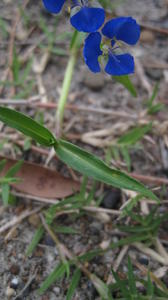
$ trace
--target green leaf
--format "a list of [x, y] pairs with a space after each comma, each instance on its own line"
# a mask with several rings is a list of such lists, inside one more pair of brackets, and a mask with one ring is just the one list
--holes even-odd
[[66, 300], [71, 300], [74, 294], [75, 290], [77, 287], [79, 283], [81, 277], [81, 273], [80, 269], [76, 269], [76, 270], [73, 275], [71, 280], [71, 284], [70, 285], [66, 296]]
[[151, 97], [147, 100], [147, 105], [149, 109], [153, 106], [153, 103], [158, 93], [159, 89], [159, 83], [156, 83], [153, 90]]
[[63, 140], [59, 140], [57, 144], [54, 146], [57, 156], [68, 165], [74, 169], [89, 177], [93, 177], [94, 179], [111, 185], [118, 188], [122, 188], [136, 191], [154, 200], [158, 200], [156, 196], [142, 184], [136, 180], [132, 178], [126, 174], [118, 170], [112, 169], [105, 164], [102, 160], [95, 156], [68, 142]]
[[19, 161], [11, 167], [5, 175], [6, 178], [12, 177], [20, 170], [22, 163], [23, 165], [23, 160], [21, 160]]
[[12, 183], [16, 183], [20, 182], [20, 178], [8, 177], [3, 177], [1, 178], [0, 179], [0, 184], [7, 184]]
[[132, 264], [129, 256], [128, 258], [128, 279], [130, 292], [131, 296], [136, 298], [137, 296], [138, 298], [138, 295], [136, 287], [136, 281], [134, 276]]
[[91, 274], [90, 277], [91, 280], [98, 293], [99, 293], [102, 299], [103, 300], [109, 300], [108, 296], [109, 290], [107, 285], [99, 278], [94, 274]]
[[55, 281], [64, 276], [66, 269], [65, 265], [63, 264], [59, 264], [49, 275], [43, 283], [41, 287], [39, 288], [38, 292], [39, 294], [43, 294]]
[[19, 74], [21, 65], [20, 61], [16, 52], [16, 50], [14, 47], [13, 55], [13, 59], [11, 68], [13, 73], [13, 76], [15, 83], [18, 83], [19, 79]]
[[55, 225], [57, 226], [53, 226], [53, 228], [56, 233], [69, 234], [75, 235], [80, 233], [80, 231], [76, 230], [71, 227], [67, 226], [59, 226]]
[[164, 109], [165, 107], [165, 105], [160, 103], [158, 103], [156, 104], [151, 106], [148, 110], [148, 114], [152, 114], [150, 115], [155, 114], [160, 111]]
[[124, 208], [123, 207], [122, 213], [120, 217], [124, 217], [129, 214], [129, 212], [133, 210], [133, 209], [142, 198], [142, 195], [138, 195], [130, 199], [130, 201], [128, 201]]
[[21, 76], [20, 81], [21, 85], [23, 85], [30, 73], [32, 65], [33, 59], [31, 58], [27, 63], [27, 64], [24, 68], [24, 70]]
[[42, 225], [40, 226], [39, 226], [33, 237], [33, 238], [26, 251], [26, 256], [27, 256], [31, 255], [37, 246], [43, 236], [44, 232], [44, 229]]
[[113, 77], [116, 81], [120, 83], [129, 91], [132, 96], [137, 97], [137, 93], [135, 88], [128, 75], [124, 75], [122, 76], [113, 76]]
[[128, 145], [132, 145], [134, 144], [139, 140], [148, 132], [152, 129], [152, 123], [149, 123], [149, 124], [142, 126], [134, 128], [120, 138], [119, 138], [118, 142], [119, 144]]
[[148, 272], [147, 288], [147, 295], [151, 297], [148, 299], [152, 299], [152, 298], [154, 295], [154, 287], [151, 280], [150, 276], [150, 272]]
[[6, 159], [2, 159], [0, 162], [0, 171], [1, 173], [6, 163]]
[[129, 153], [128, 147], [123, 145], [124, 146], [121, 146], [120, 150], [125, 162], [127, 166], [128, 172], [132, 171], [131, 170], [131, 159]]
[[11, 109], [4, 107], [0, 107], [0, 121], [4, 122], [7, 125], [18, 130], [24, 134], [35, 139], [35, 141], [42, 145], [50, 147], [51, 146], [56, 142], [55, 138], [49, 130], [33, 120], [32, 118], [28, 117], [21, 113]]
[[1, 184], [2, 192], [2, 197], [3, 203], [4, 205], [8, 205], [8, 201], [9, 197], [10, 188], [8, 183], [3, 183], [5, 184]]
[[125, 300], [129, 300], [132, 298], [130, 298], [131, 296], [128, 289], [127, 285], [125, 284], [123, 280], [121, 280], [118, 274], [112, 270], [113, 276], [119, 287], [121, 291], [122, 295], [123, 295]]

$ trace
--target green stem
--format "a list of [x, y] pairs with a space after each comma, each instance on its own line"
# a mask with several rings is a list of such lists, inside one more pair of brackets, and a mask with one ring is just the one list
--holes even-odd
[[78, 52], [79, 47], [80, 43], [79, 40], [80, 34], [77, 32], [75, 32], [73, 38], [72, 38], [70, 54], [69, 60], [67, 65], [63, 81], [61, 94], [58, 103], [58, 105], [56, 113], [56, 136], [59, 138], [61, 134], [62, 129], [62, 125], [64, 116], [65, 105], [66, 105], [68, 95], [74, 70]]

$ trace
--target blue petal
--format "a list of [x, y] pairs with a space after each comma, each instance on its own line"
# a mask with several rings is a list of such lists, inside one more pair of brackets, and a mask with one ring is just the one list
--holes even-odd
[[116, 76], [125, 75], [130, 74], [134, 72], [134, 61], [133, 57], [130, 54], [126, 53], [128, 54], [116, 55], [110, 54], [108, 60], [108, 61], [105, 68], [105, 72], [111, 75]]
[[100, 67], [98, 59], [99, 56], [102, 55], [102, 52], [100, 48], [101, 38], [101, 36], [99, 32], [95, 32], [95, 33], [88, 34], [90, 35], [85, 39], [83, 54], [85, 62], [91, 71], [95, 73], [100, 72]]
[[54, 13], [56, 14], [60, 12], [66, 0], [42, 0], [45, 7], [50, 13]]
[[104, 22], [105, 18], [105, 12], [103, 8], [89, 7], [81, 7], [76, 13], [76, 9], [72, 9], [72, 12], [70, 20], [73, 27], [75, 27], [78, 31], [87, 32], [95, 32], [101, 27]]
[[124, 41], [126, 43], [130, 45], [135, 45], [139, 39], [140, 37], [140, 27], [136, 22], [136, 20], [131, 17], [121, 17], [110, 20], [106, 23], [102, 30], [102, 33], [107, 37], [111, 39], [115, 37], [118, 40]]

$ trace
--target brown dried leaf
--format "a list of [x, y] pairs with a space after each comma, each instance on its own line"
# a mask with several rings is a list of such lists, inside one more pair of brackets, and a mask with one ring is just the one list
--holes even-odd
[[[21, 182], [14, 184], [10, 184], [18, 191], [24, 193], [30, 194], [34, 196], [48, 198], [63, 198], [68, 196], [72, 194], [80, 189], [80, 184], [72, 179], [66, 178], [59, 173], [34, 163], [23, 162], [23, 163], [20, 169], [17, 173], [17, 177], [21, 178]], [[6, 159], [6, 163], [4, 168], [2, 172], [0, 173], [0, 177], [4, 176], [9, 169], [15, 164], [17, 163], [17, 160], [11, 159], [0, 155], [0, 162], [2, 159]]]

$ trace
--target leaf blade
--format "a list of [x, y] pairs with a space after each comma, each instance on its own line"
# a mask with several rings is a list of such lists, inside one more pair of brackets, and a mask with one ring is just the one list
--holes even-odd
[[49, 130], [38, 123], [31, 118], [17, 111], [4, 107], [0, 107], [0, 121], [4, 122], [7, 125], [18, 130], [24, 134], [35, 139], [35, 141], [42, 145], [50, 147], [51, 146], [56, 142], [55, 138]]
[[142, 184], [136, 180], [130, 177], [126, 174], [116, 169], [112, 169], [105, 164], [102, 160], [86, 151], [68, 142], [63, 140], [59, 140], [57, 144], [54, 146], [57, 156], [68, 165], [74, 169], [89, 177], [91, 177], [97, 180], [113, 186], [119, 188], [123, 188], [136, 191], [146, 196], [155, 200], [158, 200], [156, 196]]
[[66, 296], [66, 300], [71, 300], [74, 294], [75, 290], [77, 287], [79, 283], [81, 277], [81, 273], [80, 269], [76, 269], [71, 280], [71, 284], [70, 285]]
[[129, 131], [125, 134], [119, 138], [118, 143], [120, 144], [130, 146], [128, 145], [133, 145], [139, 140], [147, 133], [152, 129], [152, 123], [149, 123], [149, 124], [142, 126], [133, 128], [133, 129]]
[[128, 75], [124, 75], [122, 76], [113, 76], [113, 77], [116, 81], [120, 83], [129, 91], [132, 96], [137, 97], [137, 93], [135, 88]]

